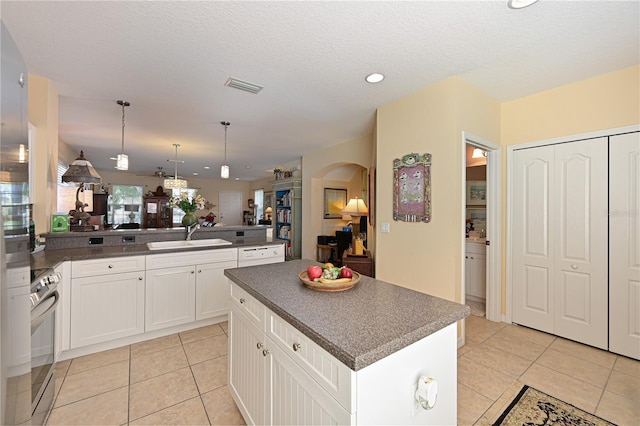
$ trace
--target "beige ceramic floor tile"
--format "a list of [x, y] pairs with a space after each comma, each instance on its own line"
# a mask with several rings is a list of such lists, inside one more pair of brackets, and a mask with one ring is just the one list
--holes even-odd
[[131, 356], [133, 357], [146, 354], [165, 349], [182, 345], [178, 334], [170, 335], [154, 339], [137, 343], [131, 345]]
[[612, 370], [574, 356], [565, 352], [558, 351], [554, 349], [547, 349], [536, 361], [536, 363], [547, 367], [564, 374], [585, 382], [590, 383], [600, 388], [604, 388]]
[[183, 368], [188, 367], [187, 359], [182, 346], [175, 347], [133, 357], [131, 361], [131, 383], [135, 383], [176, 370]]
[[489, 338], [497, 333], [497, 330], [489, 328], [484, 328], [473, 330], [475, 329], [469, 329], [469, 327], [465, 327], [465, 343], [469, 343], [475, 345], [480, 344], [484, 342]]
[[202, 399], [210, 421], [212, 425], [245, 425], [245, 422], [232, 397], [228, 390], [227, 385], [202, 395]]
[[619, 425], [640, 425], [640, 404], [634, 401], [613, 393], [605, 391], [602, 397], [595, 414], [603, 418]]
[[192, 365], [191, 368], [200, 394], [202, 394], [226, 385], [228, 381], [228, 370], [227, 366], [228, 360], [227, 356], [223, 356]]
[[69, 375], [75, 374], [92, 369], [119, 362], [129, 359], [130, 349], [128, 345], [123, 347], [117, 348], [79, 357], [73, 359], [67, 373]]
[[217, 324], [211, 325], [194, 329], [179, 333], [180, 338], [183, 344], [192, 342], [206, 338], [208, 338], [224, 334], [223, 329]]
[[466, 354], [458, 358], [458, 383], [463, 384], [484, 396], [494, 401], [509, 387], [513, 380], [509, 377], [493, 369], [482, 365], [470, 358]]
[[209, 425], [209, 421], [200, 397], [195, 397], [136, 420], [130, 423], [132, 425]]
[[125, 386], [129, 385], [129, 360], [119, 362], [72, 375], [68, 374], [65, 379], [55, 403], [56, 408], [64, 405], [94, 396]]
[[602, 394], [602, 389], [591, 384], [584, 382], [541, 365], [535, 363], [521, 376], [520, 381], [545, 393], [591, 413], [594, 413], [598, 402]]
[[621, 356], [618, 356], [614, 366], [614, 370], [619, 371], [637, 378], [640, 378], [640, 361]]
[[146, 416], [184, 401], [198, 396], [198, 393], [194, 378], [189, 368], [185, 368], [130, 385], [130, 400], [129, 417], [131, 421]]
[[526, 359], [486, 344], [480, 344], [467, 353], [466, 356], [480, 364], [498, 371], [512, 379], [516, 379], [528, 369], [533, 362]]
[[578, 358], [580, 358], [608, 368], [612, 368], [617, 357], [615, 354], [558, 337], [554, 341], [550, 346], [550, 348], [570, 354]]
[[225, 334], [228, 334], [229, 330], [228, 329], [228, 321], [226, 321], [219, 323], [219, 324], [223, 330]]
[[512, 336], [519, 339], [528, 341], [532, 343], [547, 348], [556, 338], [556, 336], [522, 326], [507, 324], [504, 328], [500, 330], [500, 333], [505, 335]]
[[457, 392], [457, 425], [473, 425], [491, 405], [493, 401], [470, 388], [462, 384], [458, 383]]
[[465, 327], [471, 327], [472, 330], [476, 330], [477, 328], [481, 328], [492, 329], [498, 331], [508, 325], [503, 322], [490, 321], [485, 318], [474, 316], [470, 316], [465, 318]]
[[467, 342], [463, 346], [457, 349], [457, 356], [459, 357], [470, 351], [475, 347], [478, 345], [476, 344], [474, 344]]
[[606, 391], [612, 392], [625, 398], [633, 400], [640, 403], [640, 378], [639, 378], [622, 373], [618, 371], [613, 371], [606, 386]]
[[223, 335], [207, 338], [183, 345], [185, 351], [190, 365], [192, 365], [227, 354], [227, 336], [223, 334]]
[[67, 360], [65, 361], [57, 362], [55, 372], [55, 395], [58, 395], [71, 363], [71, 360]]
[[493, 425], [498, 418], [510, 404], [513, 399], [518, 395], [524, 384], [522, 382], [515, 380], [510, 386], [485, 412], [479, 420], [474, 424], [483, 426]]
[[57, 408], [53, 409], [48, 420], [48, 425], [120, 425], [126, 423], [128, 419], [128, 387], [123, 387], [108, 392]]
[[504, 332], [504, 328], [486, 340], [483, 344], [491, 347], [498, 348], [528, 360], [533, 361], [539, 357], [546, 348], [545, 346], [536, 344], [526, 339], [513, 335], [513, 333]]

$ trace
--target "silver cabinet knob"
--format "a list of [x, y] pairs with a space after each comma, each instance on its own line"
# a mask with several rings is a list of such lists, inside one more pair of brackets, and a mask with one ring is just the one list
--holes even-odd
[[239, 301], [242, 305], [243, 304], [247, 301], [243, 298], [240, 298]]
[[107, 266], [109, 267], [107, 268], [112, 269], [113, 267], [113, 265], [111, 264]]
[[191, 272], [190, 270], [191, 274], [195, 274], [195, 270], [191, 270]]
[[296, 350], [296, 352], [301, 348], [301, 344], [299, 343], [293, 343], [292, 347], [295, 352]]
[[143, 277], [141, 277], [137, 278], [141, 281], [143, 280]]
[[575, 264], [572, 264], [571, 267], [573, 270], [577, 270], [578, 268], [579, 267]]
[[202, 273], [202, 270], [200, 269], [199, 268], [198, 273]]
[[262, 344], [264, 343], [258, 342], [256, 346], [257, 346], [257, 349], [261, 349], [264, 345]]
[[265, 356], [265, 357], [270, 353], [268, 349], [264, 349], [262, 352], [263, 356]]

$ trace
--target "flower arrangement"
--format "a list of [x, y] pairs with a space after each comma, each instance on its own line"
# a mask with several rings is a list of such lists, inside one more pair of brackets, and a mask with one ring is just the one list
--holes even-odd
[[172, 197], [170, 201], [174, 206], [179, 208], [185, 212], [193, 212], [204, 209], [207, 202], [203, 196], [198, 195], [194, 198], [190, 198], [186, 193], [182, 193], [179, 197]]

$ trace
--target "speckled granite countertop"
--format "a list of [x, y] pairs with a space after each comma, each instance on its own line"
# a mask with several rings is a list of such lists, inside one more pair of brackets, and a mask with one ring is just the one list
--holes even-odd
[[[31, 255], [31, 269], [49, 267], [54, 267], [64, 261], [84, 260], [113, 257], [143, 255], [160, 254], [173, 251], [171, 250], [150, 250], [146, 244], [126, 244], [118, 246], [95, 246], [84, 248], [77, 248], [53, 250], [47, 250]], [[282, 241], [274, 238], [261, 237], [255, 238], [235, 237], [237, 238], [225, 238], [233, 243], [230, 245], [173, 249], [174, 253], [175, 252], [237, 248], [249, 246], [278, 244], [282, 244]]]
[[349, 290], [338, 292], [322, 292], [306, 288], [297, 277], [299, 273], [317, 262], [303, 259], [282, 263], [225, 270], [225, 275], [278, 315], [287, 321], [354, 371], [361, 369], [469, 315], [470, 307], [364, 276], [358, 284]]

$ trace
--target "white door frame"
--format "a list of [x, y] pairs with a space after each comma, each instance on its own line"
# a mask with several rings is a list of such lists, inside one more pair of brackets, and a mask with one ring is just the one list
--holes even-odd
[[[502, 303], [501, 290], [502, 253], [501, 249], [502, 233], [501, 207], [502, 197], [501, 179], [502, 175], [502, 150], [500, 145], [473, 135], [469, 132], [462, 131], [462, 152], [466, 153], [466, 144], [472, 145], [480, 148], [487, 152], [487, 240], [490, 244], [487, 248], [486, 287], [486, 316], [488, 320], [500, 322], [502, 318], [501, 307]], [[461, 291], [462, 303], [465, 303], [465, 263], [461, 262], [462, 276], [462, 287]], [[465, 235], [464, 222], [461, 226], [461, 259], [465, 259]], [[462, 182], [466, 182], [466, 154], [461, 157], [463, 164], [462, 171]], [[462, 190], [462, 218], [466, 217], [466, 193]]]
[[513, 310], [512, 297], [512, 284], [513, 280], [512, 265], [512, 232], [511, 228], [512, 216], [511, 194], [513, 190], [512, 184], [513, 162], [513, 153], [517, 150], [547, 145], [551, 145], [582, 140], [640, 131], [640, 125], [629, 126], [607, 129], [591, 132], [567, 136], [507, 146], [507, 168], [506, 172], [507, 198], [506, 248], [505, 263], [506, 261], [505, 312], [504, 322], [512, 323], [512, 314]]

